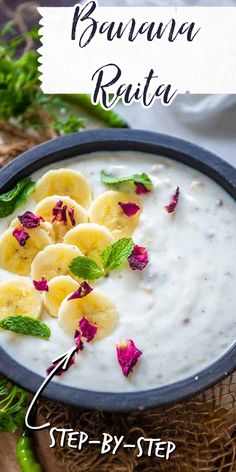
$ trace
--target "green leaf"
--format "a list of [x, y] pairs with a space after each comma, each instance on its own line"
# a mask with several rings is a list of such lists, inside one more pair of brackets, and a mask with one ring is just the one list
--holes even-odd
[[20, 180], [13, 189], [6, 193], [0, 195], [0, 218], [6, 217], [15, 211], [15, 209], [25, 204], [27, 200], [30, 195], [34, 190], [36, 184], [28, 177]]
[[14, 420], [7, 412], [3, 411], [0, 410], [0, 432], [8, 432], [13, 433], [16, 431], [17, 427], [17, 426]]
[[82, 278], [86, 280], [94, 280], [99, 278], [105, 275], [103, 270], [91, 259], [89, 257], [83, 256], [79, 256], [72, 260], [71, 264], [69, 266], [70, 270], [77, 276]]
[[52, 124], [53, 129], [57, 131], [61, 134], [67, 134], [79, 131], [80, 130], [85, 128], [85, 124], [83, 119], [71, 114], [72, 115], [69, 115], [65, 121], [59, 121], [61, 120], [54, 121], [56, 122]]
[[134, 242], [132, 238], [122, 238], [110, 246], [104, 251], [101, 254], [102, 261], [104, 265], [104, 267], [106, 271], [110, 271], [115, 269], [122, 265], [125, 260], [129, 257], [133, 250], [134, 246]]
[[10, 316], [1, 320], [0, 321], [0, 328], [24, 335], [28, 335], [42, 338], [48, 340], [51, 334], [49, 327], [44, 323], [40, 321], [30, 317], [21, 315], [16, 315], [14, 316]]
[[23, 427], [24, 423], [24, 416], [25, 418], [24, 407], [26, 402], [27, 394], [23, 389], [15, 385], [13, 385], [5, 378], [2, 375], [0, 378], [0, 389], [1, 393], [0, 402], [0, 432], [5, 432], [3, 431], [14, 433], [18, 427]]
[[115, 185], [119, 185], [127, 183], [132, 183], [132, 185], [135, 181], [137, 183], [141, 183], [150, 190], [152, 189], [153, 185], [153, 184], [150, 178], [146, 173], [136, 174], [126, 177], [118, 177], [112, 174], [107, 173], [106, 171], [102, 170], [101, 173], [101, 180], [103, 184], [108, 185], [114, 186]]

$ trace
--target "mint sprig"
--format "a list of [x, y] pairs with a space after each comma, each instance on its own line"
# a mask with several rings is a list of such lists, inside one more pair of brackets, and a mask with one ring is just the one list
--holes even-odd
[[50, 329], [46, 324], [40, 321], [30, 317], [21, 315], [13, 315], [15, 316], [10, 316], [1, 320], [0, 321], [0, 328], [6, 330], [14, 332], [20, 334], [33, 336], [48, 340], [51, 334]]
[[99, 278], [105, 275], [105, 274], [102, 268], [97, 265], [95, 261], [94, 262], [91, 258], [84, 256], [79, 256], [72, 260], [72, 261], [69, 266], [69, 267], [73, 274], [77, 276], [86, 280], [94, 280]]
[[132, 184], [136, 183], [140, 183], [144, 185], [148, 190], [152, 190], [153, 184], [150, 178], [146, 173], [136, 174], [126, 177], [118, 177], [103, 170], [101, 172], [101, 179], [102, 183], [106, 185], [115, 186], [127, 183], [131, 183]]
[[72, 261], [69, 267], [73, 274], [85, 280], [93, 280], [98, 279], [104, 276], [111, 271], [121, 266], [130, 255], [133, 250], [134, 246], [134, 242], [132, 238], [122, 238], [113, 244], [109, 246], [106, 250], [101, 253], [101, 257], [103, 266], [101, 267], [94, 261], [88, 257], [84, 256], [80, 256], [72, 260]]
[[11, 214], [19, 207], [23, 206], [26, 202], [31, 193], [34, 191], [36, 184], [28, 177], [27, 177], [20, 180], [13, 189], [6, 193], [0, 195], [0, 218], [6, 217]]
[[123, 264], [124, 262], [130, 255], [133, 250], [134, 246], [134, 242], [132, 238], [122, 238], [113, 244], [107, 247], [106, 250], [101, 253], [101, 256], [104, 268], [106, 272], [108, 272], [117, 268]]

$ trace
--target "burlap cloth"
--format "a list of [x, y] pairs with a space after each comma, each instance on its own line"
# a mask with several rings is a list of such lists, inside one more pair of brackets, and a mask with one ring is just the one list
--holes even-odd
[[[137, 451], [133, 449], [120, 449], [116, 455], [106, 454], [101, 456], [99, 447], [86, 446], [81, 453], [74, 449], [56, 447], [49, 450], [50, 442], [48, 432], [36, 433], [35, 440], [37, 447], [37, 452], [45, 472], [157, 472], [161, 471], [170, 472], [232, 472], [236, 470], [236, 376], [231, 375], [221, 383], [199, 395], [183, 403], [163, 408], [156, 408], [143, 411], [135, 411], [128, 413], [112, 413], [84, 410], [72, 408], [44, 399], [40, 399], [39, 412], [39, 421], [49, 421], [53, 426], [72, 428], [77, 431], [85, 431], [91, 439], [101, 439], [102, 433], [108, 432], [112, 435], [124, 435], [127, 443], [132, 443], [141, 436], [148, 438], [161, 438], [165, 440], [171, 440], [177, 445], [176, 450], [169, 461], [164, 461], [153, 456], [149, 458], [145, 456], [137, 458]], [[0, 122], [0, 132], [2, 140], [0, 147], [0, 168], [21, 152], [46, 139], [53, 138], [53, 134], [48, 134], [47, 127], [38, 136], [33, 138], [26, 132]], [[7, 434], [2, 434], [0, 441], [0, 472], [18, 472], [14, 451], [16, 438]], [[35, 2], [26, 2], [18, 7], [16, 12], [9, 9], [8, 2], [0, 1], [0, 12], [4, 12], [6, 17], [13, 17], [17, 14], [19, 30], [24, 31], [28, 12], [29, 16], [33, 15], [35, 21]]]

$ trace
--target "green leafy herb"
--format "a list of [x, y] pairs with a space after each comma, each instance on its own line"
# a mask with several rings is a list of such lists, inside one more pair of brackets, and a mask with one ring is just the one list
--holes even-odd
[[1, 320], [0, 321], [0, 328], [24, 335], [28, 335], [42, 338], [48, 340], [51, 334], [49, 327], [44, 323], [40, 321], [30, 317], [21, 315], [16, 315], [14, 316], [10, 316]]
[[107, 248], [101, 254], [103, 266], [102, 268], [96, 264], [93, 260], [88, 257], [84, 256], [80, 256], [72, 260], [71, 264], [69, 266], [70, 270], [78, 277], [80, 277], [86, 280], [94, 280], [100, 278], [104, 276], [109, 272], [117, 268], [122, 265], [131, 253], [134, 247], [134, 243], [132, 238], [122, 238]]
[[133, 184], [134, 182], [143, 184], [146, 187], [150, 190], [152, 189], [153, 185], [153, 184], [150, 178], [146, 173], [136, 174], [126, 177], [119, 177], [115, 176], [112, 174], [110, 174], [103, 170], [102, 172], [101, 170], [101, 180], [103, 184], [108, 185], [114, 186], [115, 185], [119, 185], [127, 183], [129, 183]]
[[134, 242], [132, 238], [123, 238], [108, 247], [105, 251], [103, 251], [101, 255], [103, 264], [106, 271], [108, 272], [117, 268], [124, 263], [124, 262], [130, 255], [133, 250], [134, 246]]
[[55, 121], [52, 126], [54, 130], [58, 131], [61, 134], [65, 134], [72, 133], [85, 128], [84, 120], [74, 115], [70, 115], [65, 121]]
[[18, 427], [23, 427], [24, 419], [24, 407], [27, 397], [27, 393], [22, 389], [16, 386], [12, 386], [5, 378], [1, 376], [0, 379], [0, 432], [9, 432], [14, 433]]
[[[28, 51], [20, 56], [19, 46], [30, 36], [34, 41], [38, 42], [40, 38], [36, 28], [25, 34], [18, 35], [12, 26], [14, 22], [10, 21], [2, 29], [0, 33], [0, 119], [5, 120], [9, 120], [13, 117], [17, 119], [17, 124], [22, 128], [28, 127], [36, 129], [44, 129], [50, 122], [50, 127], [60, 134], [65, 134], [77, 131], [84, 127], [84, 123], [83, 119], [70, 112], [69, 103], [102, 121], [111, 127], [127, 127], [125, 121], [112, 110], [105, 110], [99, 105], [92, 105], [90, 95], [80, 94], [69, 94], [58, 96], [54, 95], [44, 94], [40, 88], [40, 84], [38, 66], [38, 52], [34, 50]], [[63, 116], [59, 116], [62, 108], [69, 112], [67, 120], [63, 120]], [[42, 108], [46, 119], [46, 125], [41, 114]], [[58, 113], [54, 113], [56, 108]]]
[[0, 218], [5, 217], [9, 215], [15, 211], [15, 209], [25, 204], [29, 196], [34, 190], [36, 184], [28, 177], [20, 180], [13, 189], [8, 192], [4, 194], [0, 195]]
[[103, 269], [98, 266], [93, 260], [88, 257], [84, 256], [79, 256], [72, 260], [72, 261], [69, 267], [73, 274], [86, 280], [94, 280], [99, 278], [105, 275]]

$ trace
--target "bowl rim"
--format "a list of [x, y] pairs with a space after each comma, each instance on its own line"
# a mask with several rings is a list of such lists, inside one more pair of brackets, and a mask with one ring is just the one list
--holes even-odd
[[[84, 131], [57, 138], [34, 147], [20, 155], [0, 171], [0, 193], [8, 191], [18, 180], [31, 174], [37, 170], [52, 163], [78, 156], [101, 151], [139, 151], [174, 159], [202, 172], [220, 185], [236, 200], [236, 169], [206, 149], [184, 140], [167, 135], [147, 131], [130, 129], [98, 129], [100, 130]], [[71, 406], [112, 411], [124, 411], [154, 407], [160, 407], [184, 400], [212, 386], [232, 373], [236, 368], [236, 344], [234, 343], [219, 358], [196, 374], [165, 386], [134, 392], [100, 392], [72, 387], [53, 382], [46, 387], [43, 396]], [[0, 372], [14, 382], [35, 393], [45, 379], [18, 363], [0, 345]]]

